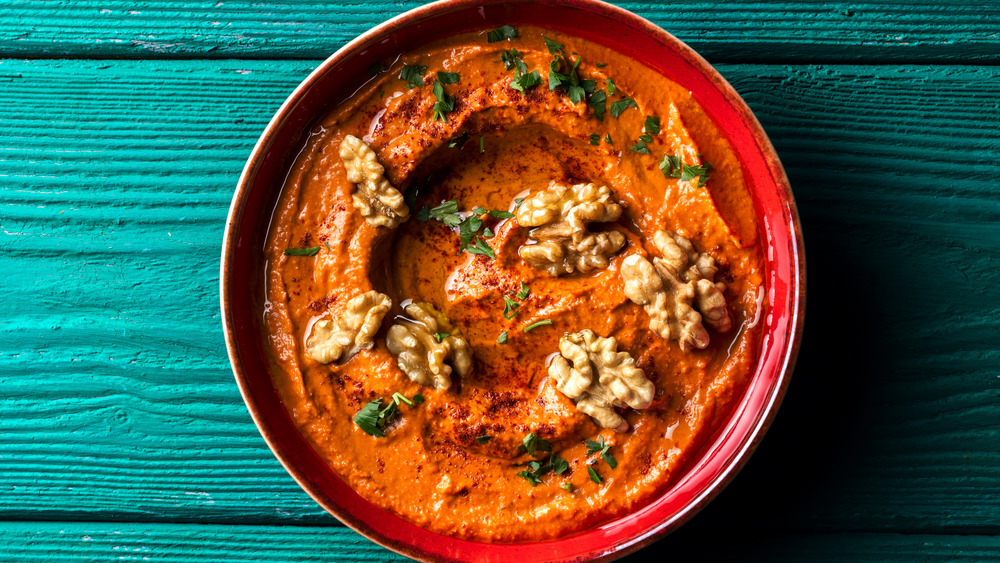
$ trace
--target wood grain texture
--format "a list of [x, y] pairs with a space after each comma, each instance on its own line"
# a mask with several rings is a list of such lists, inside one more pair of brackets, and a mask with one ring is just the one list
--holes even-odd
[[[244, 563], [248, 561], [315, 562], [387, 562], [408, 560], [372, 544], [348, 529], [286, 526], [249, 526], [88, 523], [64, 522], [48, 523], [26, 522], [22, 523], [0, 523], [0, 535], [5, 541], [0, 547], [0, 558], [21, 561], [126, 561], [151, 560], [166, 563], [179, 563], [195, 560], [205, 563]], [[767, 534], [747, 536], [737, 532], [729, 536], [730, 542], [718, 542], [715, 533], [682, 538], [672, 536], [623, 561], [633, 563], [697, 555], [700, 561], [783, 562], [787, 561], [881, 563], [924, 561], [975, 561], [988, 559], [1000, 550], [1000, 538], [993, 536], [951, 536], [849, 533], [841, 534]]]
[[[279, 527], [254, 528], [222, 524], [331, 524], [335, 522], [300, 491], [265, 447], [241, 402], [226, 361], [217, 305], [218, 258], [224, 219], [237, 176], [257, 136], [284, 98], [318, 61], [3, 60], [0, 68], [0, 271], [5, 273], [0, 345], [0, 519], [191, 522], [197, 525], [5, 524], [8, 549], [61, 541], [82, 543], [55, 530], [106, 537], [127, 531], [142, 550], [142, 530], [176, 530], [155, 541], [177, 546], [206, 529], [205, 560], [233, 560], [250, 541], [262, 550], [294, 545], [340, 549], [326, 528], [296, 544]], [[745, 96], [771, 136], [789, 172], [803, 218], [809, 258], [809, 306], [804, 347], [787, 401], [757, 456], [714, 504], [668, 541], [694, 542], [716, 529], [779, 531], [771, 546], [814, 547], [872, 561], [882, 541], [917, 554], [926, 538], [888, 532], [997, 534], [1000, 530], [1000, 351], [997, 346], [1000, 292], [995, 280], [1000, 248], [1000, 66], [720, 65], [721, 70]], [[927, 537], [944, 554], [999, 553], [996, 539]]]
[[[0, 57], [46, 56], [63, 57], [109, 57], [286, 58], [323, 59], [349, 40], [386, 19], [423, 3], [410, 0], [384, 3], [361, 0], [334, 2], [227, 0], [223, 2], [182, 0], [78, 0], [71, 2], [24, 0], [0, 4]], [[913, 61], [1000, 62], [1000, 5], [990, 0], [947, 2], [897, 0], [881, 2], [830, 2], [823, 0], [780, 1], [738, 0], [722, 3], [689, 0], [666, 3], [626, 0], [615, 3], [648, 19], [681, 38], [713, 62], [784, 62]]]

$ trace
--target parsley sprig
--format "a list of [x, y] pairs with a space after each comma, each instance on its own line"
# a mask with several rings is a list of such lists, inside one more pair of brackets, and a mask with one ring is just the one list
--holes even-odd
[[525, 436], [519, 449], [526, 451], [529, 455], [534, 456], [537, 451], [552, 451], [552, 447], [551, 443], [532, 432]]
[[644, 133], [640, 136], [638, 141], [634, 146], [630, 148], [630, 151], [638, 152], [644, 154], [650, 154], [647, 144], [652, 143], [654, 137], [659, 134], [660, 128], [660, 121], [658, 117], [654, 116], [647, 116], [645, 120], [643, 129]]
[[582, 101], [590, 94], [594, 93], [596, 88], [596, 80], [581, 79], [577, 70], [583, 58], [578, 55], [575, 61], [571, 64], [564, 45], [542, 35], [550, 54], [555, 55], [555, 59], [550, 62], [550, 71], [548, 81], [550, 91], [563, 90], [568, 95], [572, 103], [576, 104]]
[[528, 469], [522, 471], [516, 474], [527, 480], [533, 487], [541, 483], [541, 477], [551, 471], [558, 475], [563, 473], [569, 469], [569, 465], [567, 461], [551, 452], [548, 461], [544, 463], [537, 461], [528, 462]]
[[284, 250], [284, 254], [288, 256], [312, 256], [316, 255], [319, 251], [321, 247], [317, 247], [299, 248], [288, 248]]
[[510, 50], [505, 50], [501, 55], [501, 61], [507, 70], [514, 69], [514, 77], [511, 81], [511, 87], [516, 90], [524, 94], [526, 90], [541, 83], [542, 81], [540, 74], [537, 70], [529, 72], [526, 64], [523, 59], [523, 53], [514, 48]]
[[454, 110], [454, 105], [455, 101], [453, 97], [444, 92], [443, 84], [455, 84], [459, 82], [461, 76], [457, 73], [450, 73], [439, 71], [437, 73], [438, 79], [434, 81], [433, 93], [437, 101], [433, 107], [433, 119], [446, 122], [447, 118], [445, 114]]
[[700, 165], [688, 165], [684, 163], [681, 157], [674, 155], [665, 155], [659, 164], [659, 167], [665, 176], [669, 178], [677, 178], [684, 182], [698, 178], [698, 188], [704, 187], [709, 179], [713, 168], [711, 164], [706, 162]]
[[617, 463], [615, 459], [610, 452], [611, 444], [606, 444], [603, 437], [600, 437], [598, 441], [586, 440], [587, 451], [586, 455], [589, 456], [599, 452], [602, 459], [610, 466], [612, 470], [616, 469]]
[[417, 214], [418, 220], [436, 219], [451, 228], [459, 227], [460, 251], [466, 251], [471, 254], [482, 255], [495, 259], [495, 252], [485, 240], [489, 238], [493, 238], [496, 234], [484, 223], [484, 216], [499, 219], [506, 219], [514, 217], [513, 213], [503, 210], [487, 209], [480, 207], [476, 207], [466, 216], [459, 212], [457, 200], [448, 200], [433, 208], [424, 207]]
[[493, 43], [508, 40], [515, 39], [519, 37], [517, 30], [512, 26], [508, 25], [504, 25], [487, 33], [487, 39], [488, 43]]
[[400, 415], [399, 405], [404, 404], [412, 408], [424, 401], [424, 397], [418, 393], [414, 396], [412, 400], [397, 392], [393, 394], [386, 407], [382, 408], [382, 398], [377, 399], [366, 404], [354, 417], [354, 422], [363, 432], [376, 437], [385, 437], [384, 429]]
[[423, 77], [427, 69], [427, 65], [404, 65], [401, 70], [399, 76], [400, 79], [407, 83], [408, 87], [411, 88], [420, 87], [424, 85], [424, 81]]

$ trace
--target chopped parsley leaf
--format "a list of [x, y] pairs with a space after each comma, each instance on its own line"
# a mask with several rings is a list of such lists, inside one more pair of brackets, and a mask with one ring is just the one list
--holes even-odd
[[496, 235], [495, 234], [489, 227], [485, 227], [482, 232], [483, 237], [488, 239], [492, 238]]
[[284, 250], [284, 254], [290, 256], [312, 256], [316, 255], [319, 251], [321, 247], [317, 247], [299, 248], [289, 248]]
[[461, 150], [464, 145], [468, 140], [469, 136], [468, 132], [463, 132], [463, 133], [453, 138], [448, 141], [448, 148], [457, 148]]
[[596, 63], [595, 67], [596, 66], [598, 68], [602, 68], [606, 67], [608, 63]]
[[399, 76], [400, 79], [407, 83], [408, 87], [411, 88], [420, 87], [424, 85], [423, 77], [427, 69], [427, 65], [404, 65], [401, 70]]
[[589, 456], [599, 451], [600, 455], [611, 468], [613, 471], [617, 466], [617, 462], [610, 452], [611, 444], [605, 444], [603, 436], [597, 441], [586, 440], [587, 450], [586, 456]]
[[518, 299], [525, 300], [530, 294], [530, 287], [523, 282], [521, 282], [521, 286], [517, 296]]
[[458, 214], [457, 200], [448, 200], [429, 210], [429, 217], [436, 219], [449, 227], [454, 227], [459, 226], [461, 222], [461, 218]]
[[412, 399], [414, 403], [419, 404], [424, 403], [425, 399], [420, 393], [414, 395], [413, 399]]
[[547, 37], [542, 35], [546, 46], [550, 54], [554, 54], [564, 49], [564, 45]]
[[704, 164], [691, 166], [683, 163], [680, 157], [673, 155], [665, 155], [658, 166], [666, 177], [678, 178], [682, 181], [689, 181], [698, 178], [698, 187], [700, 188], [705, 186], [713, 169], [712, 164], [705, 162]]
[[644, 154], [650, 154], [645, 142], [640, 140], [628, 150]]
[[552, 325], [553, 323], [550, 319], [544, 319], [546, 320], [539, 321], [527, 326], [523, 330], [524, 333], [527, 333], [536, 328], [543, 326]]
[[487, 33], [487, 41], [490, 43], [498, 42], [506, 39], [507, 40], [514, 39], [519, 37], [517, 30], [513, 27], [509, 25], [504, 25]]
[[488, 214], [492, 217], [500, 219], [506, 219], [513, 218], [514, 214], [508, 211], [502, 210], [489, 210]]
[[589, 137], [590, 144], [595, 146], [599, 145], [600, 141], [600, 137], [599, 134], [590, 134]]
[[441, 81], [435, 79], [433, 89], [433, 94], [437, 100], [433, 107], [433, 119], [445, 122], [447, 121], [445, 114], [454, 110], [454, 98], [445, 93]]
[[515, 205], [514, 209], [515, 211], [522, 205], [524, 198], [522, 197], [516, 197], [514, 200], [516, 205]]
[[429, 207], [425, 205], [418, 211], [416, 215], [417, 219], [421, 221], [425, 221], [429, 219]]
[[491, 259], [495, 259], [495, 253], [491, 247], [481, 238], [477, 238], [473, 245], [469, 246], [468, 251], [471, 254], [483, 255], [488, 257]]
[[479, 141], [480, 153], [484, 153], [485, 152], [484, 141], [484, 135], [481, 135]]
[[519, 74], [515, 72], [516, 76], [511, 82], [511, 87], [516, 90], [522, 93], [527, 89], [542, 83], [542, 80], [539, 71], [536, 70], [529, 73]]
[[374, 64], [369, 67], [369, 73], [373, 76], [385, 71], [390, 68], [383, 63], [379, 62]]
[[460, 79], [459, 73], [451, 73], [442, 71], [438, 71], [437, 74], [438, 80], [443, 84], [449, 85], [458, 83]]
[[484, 444], [490, 441], [492, 437], [488, 435], [483, 435], [475, 438], [478, 443], [480, 444]]
[[459, 226], [460, 242], [460, 250], [465, 250], [472, 242], [482, 225], [482, 220], [480, 216], [474, 213], [462, 221]]
[[325, 246], [327, 249], [327, 250], [332, 252], [332, 250], [330, 246], [327, 241], [323, 241]]
[[609, 144], [613, 144], [612, 137], [611, 139], [610, 133], [607, 133], [604, 140]]
[[503, 63], [506, 70], [510, 70], [515, 68], [522, 74], [527, 73], [527, 67], [523, 60], [523, 53], [516, 49], [504, 50], [501, 56], [501, 62]]
[[515, 474], [527, 480], [533, 487], [541, 483], [541, 481], [537, 475], [533, 471], [527, 470], [522, 471]]
[[353, 421], [361, 430], [370, 435], [378, 437], [386, 437], [381, 429], [385, 424], [380, 425], [380, 420], [381, 398], [366, 404], [355, 416]]
[[564, 459], [552, 453], [548, 463], [552, 470], [556, 474], [561, 474], [568, 470], [569, 466], [568, 462]]
[[521, 448], [523, 448], [529, 455], [534, 456], [538, 450], [545, 451], [552, 451], [551, 443], [532, 432], [526, 435], [523, 440]]
[[613, 80], [609, 76], [606, 80], [606, 86], [608, 95], [612, 95], [618, 90]]
[[508, 340], [508, 335], [507, 331], [503, 331], [499, 336], [497, 340], [498, 345], [499, 344], [506, 344]]
[[637, 109], [637, 104], [630, 98], [623, 98], [610, 104], [610, 112], [613, 118], [618, 118], [624, 111], [630, 107]]
[[603, 120], [604, 114], [607, 107], [607, 94], [602, 89], [593, 93], [588, 100], [588, 104], [594, 112], [595, 117], [599, 120]]
[[560, 485], [560, 489], [561, 488], [567, 491], [572, 492], [573, 488], [572, 484], [567, 482]]
[[446, 338], [451, 335], [448, 333], [435, 333], [434, 336], [435, 340], [439, 343], [440, 343]]
[[655, 116], [647, 116], [644, 123], [644, 132], [648, 135], [655, 136], [659, 134], [660, 130], [660, 119]]
[[601, 484], [604, 480], [602, 478], [593, 467], [588, 465], [587, 467], [589, 475], [592, 481], [597, 484]]
[[517, 309], [521, 306], [517, 302], [512, 299], [507, 294], [503, 294], [503, 298], [505, 302], [505, 305], [503, 313], [504, 318], [510, 320], [517, 314]]

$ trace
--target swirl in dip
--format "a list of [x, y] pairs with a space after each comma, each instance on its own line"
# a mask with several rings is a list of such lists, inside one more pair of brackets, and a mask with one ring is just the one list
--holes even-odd
[[[266, 341], [274, 382], [291, 416], [334, 472], [370, 502], [433, 531], [469, 539], [510, 542], [561, 537], [634, 510], [668, 486], [740, 394], [755, 364], [765, 292], [756, 224], [739, 165], [723, 136], [687, 91], [647, 67], [595, 43], [540, 28], [522, 27], [454, 36], [380, 66], [366, 84], [313, 127], [290, 171], [267, 236]], [[605, 188], [605, 204], [581, 203], [588, 224], [573, 224], [569, 186]], [[537, 257], [547, 236], [555, 236], [554, 248], [581, 250], [583, 261], [567, 259], [571, 272]], [[547, 225], [521, 225], [530, 210], [552, 199], [555, 216]], [[347, 161], [384, 168], [384, 176], [349, 177]], [[589, 351], [600, 343], [608, 348], [578, 363], [566, 349]], [[625, 366], [632, 379], [603, 379], [612, 364]], [[679, 244], [689, 249], [672, 271], [666, 255]], [[428, 371], [428, 356], [436, 350], [448, 373]], [[565, 390], [581, 377], [592, 385], [583, 395]], [[630, 402], [610, 395], [615, 383], [635, 395]], [[602, 255], [587, 254], [591, 239], [608, 242]], [[349, 335], [344, 346], [325, 347], [340, 329]], [[598, 415], [583, 408], [587, 396], [601, 404]], [[590, 237], [571, 241], [560, 228]], [[365, 202], [370, 191], [386, 197]]]

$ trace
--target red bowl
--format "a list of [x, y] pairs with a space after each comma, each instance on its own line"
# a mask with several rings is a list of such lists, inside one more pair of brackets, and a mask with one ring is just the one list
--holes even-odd
[[[596, 0], [454, 0], [429, 4], [391, 19], [356, 38], [320, 65], [285, 101], [256, 144], [239, 181], [226, 226], [220, 279], [223, 320], [231, 365], [248, 409], [272, 451], [302, 488], [343, 523], [381, 545], [418, 560], [473, 561], [549, 561], [608, 560], [620, 557], [658, 539], [694, 515], [728, 483], [748, 458], [772, 420], [786, 388], [801, 336], [804, 302], [804, 252], [798, 216], [785, 173], [772, 146], [755, 117], [733, 88], [699, 55], [670, 34], [630, 12]], [[492, 544], [456, 539], [427, 531], [367, 502], [330, 470], [295, 426], [277, 396], [267, 369], [261, 327], [265, 266], [263, 255], [267, 227], [287, 171], [312, 123], [349, 95], [359, 85], [344, 77], [367, 77], [371, 64], [391, 58], [442, 34], [497, 27], [506, 24], [534, 24], [579, 36], [628, 55], [687, 88], [725, 134], [738, 157], [753, 200], [766, 257], [768, 303], [758, 364], [745, 392], [732, 411], [689, 464], [683, 476], [649, 504], [632, 513], [570, 537], [541, 542]]]

